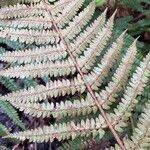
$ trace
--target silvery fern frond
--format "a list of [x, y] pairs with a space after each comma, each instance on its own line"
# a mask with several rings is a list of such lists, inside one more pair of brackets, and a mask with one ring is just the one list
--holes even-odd
[[[27, 80], [28, 76], [34, 80], [48, 78], [44, 84], [39, 84], [34, 87], [25, 88], [0, 96], [4, 100], [10, 102], [13, 106], [27, 114], [37, 117], [48, 117], [53, 116], [57, 121], [52, 125], [10, 134], [5, 137], [16, 138], [22, 140], [28, 139], [34, 142], [53, 141], [56, 137], [58, 140], [73, 139], [80, 136], [90, 136], [102, 138], [109, 128], [118, 143], [118, 147], [123, 150], [128, 150], [127, 144], [127, 140], [122, 140], [120, 134], [127, 125], [127, 121], [132, 114], [132, 111], [138, 102], [137, 97], [141, 95], [148, 80], [148, 75], [150, 72], [150, 53], [147, 55], [136, 69], [134, 73], [130, 72], [134, 63], [137, 51], [136, 45], [137, 39], [126, 49], [125, 54], [121, 55], [124, 50], [126, 31], [120, 34], [115, 41], [113, 38], [113, 29], [116, 10], [108, 20], [106, 18], [107, 8], [99, 17], [92, 19], [95, 12], [95, 2], [91, 1], [84, 9], [84, 0], [21, 0], [26, 4], [18, 4], [14, 6], [7, 7], [0, 9], [0, 38], [24, 44], [25, 48], [17, 50], [5, 51], [0, 55], [0, 60], [6, 63], [10, 63], [10, 67], [0, 70], [0, 74], [5, 77]], [[137, 128], [136, 134], [145, 133], [143, 125], [144, 121], [147, 121], [145, 117], [143, 122], [138, 125], [143, 127], [140, 132]], [[122, 98], [118, 102], [118, 95], [120, 91], [124, 92]], [[69, 121], [56, 122], [66, 117], [70, 118]], [[134, 143], [133, 139], [128, 143]], [[78, 117], [82, 119], [72, 119]], [[107, 82], [106, 86], [103, 82]], [[106, 78], [109, 78], [108, 82]]]

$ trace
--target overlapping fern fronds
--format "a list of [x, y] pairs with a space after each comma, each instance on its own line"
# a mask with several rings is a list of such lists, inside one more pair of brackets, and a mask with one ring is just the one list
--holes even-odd
[[[11, 134], [5, 137], [16, 138], [22, 140], [28, 139], [35, 142], [52, 141], [55, 139], [61, 140], [78, 138], [79, 136], [96, 137], [103, 138], [108, 129], [110, 130], [118, 143], [121, 150], [129, 150], [126, 146], [126, 140], [122, 140], [120, 136], [123, 130], [128, 124], [129, 117], [132, 115], [132, 111], [138, 102], [137, 97], [141, 94], [149, 79], [148, 76], [150, 72], [150, 53], [144, 58], [131, 77], [129, 74], [132, 68], [137, 52], [136, 44], [137, 38], [124, 52], [122, 57], [121, 54], [124, 47], [125, 31], [114, 41], [112, 41], [115, 12], [107, 21], [106, 16], [107, 9], [97, 18], [93, 20], [93, 15], [95, 11], [95, 2], [93, 1], [86, 6], [82, 11], [84, 0], [76, 0], [72, 1], [68, 0], [51, 1], [41, 0], [36, 1], [35, 0], [25, 1], [32, 4], [29, 5], [19, 4], [13, 7], [5, 7], [0, 10], [0, 36], [11, 41], [17, 41], [26, 45], [32, 45], [31, 47], [16, 51], [10, 51], [4, 52], [0, 55], [0, 59], [5, 62], [12, 63], [10, 67], [0, 71], [1, 75], [11, 78], [17, 78], [25, 80], [29, 77], [34, 79], [48, 77], [48, 82], [37, 85], [34, 87], [26, 88], [12, 92], [2, 96], [1, 98], [9, 102], [15, 107], [27, 114], [37, 117], [50, 117], [51, 115], [58, 120], [62, 118], [68, 117], [70, 121], [52, 124], [49, 126], [45, 126], [30, 130]], [[81, 117], [81, 119], [71, 119]], [[138, 131], [134, 136], [138, 136]], [[122, 92], [122, 98], [119, 97]], [[104, 87], [104, 80], [106, 83]]]

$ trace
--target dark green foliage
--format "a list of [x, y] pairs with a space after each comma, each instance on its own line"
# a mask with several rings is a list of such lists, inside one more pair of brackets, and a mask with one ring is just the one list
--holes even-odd
[[19, 90], [19, 88], [16, 84], [14, 80], [6, 77], [0, 76], [0, 83], [6, 87], [9, 91], [15, 91]]
[[18, 42], [11, 41], [7, 39], [1, 38], [0, 39], [0, 44], [5, 44], [9, 47], [16, 50], [23, 49], [24, 45]]
[[[131, 20], [126, 20], [128, 31], [128, 32], [130, 35], [135, 37], [140, 36], [140, 38], [142, 41], [142, 46], [141, 44], [142, 52], [142, 53], [144, 56], [149, 52], [150, 48], [149, 40], [150, 40], [148, 36], [150, 32], [150, 10], [149, 12], [150, 5], [150, 1], [148, 0], [119, 0], [119, 3], [126, 7], [131, 11], [131, 10], [134, 11], [130, 13], [136, 13], [136, 16], [132, 16]], [[147, 35], [148, 33], [146, 41], [143, 41], [143, 38], [147, 32]], [[125, 20], [128, 17], [124, 17]]]
[[128, 26], [130, 33], [131, 31], [131, 35], [136, 36], [144, 32], [148, 31], [149, 33], [150, 29], [150, 19], [144, 19], [140, 20], [137, 22], [133, 24], [129, 24], [129, 28]]
[[80, 138], [75, 138], [74, 140], [66, 142], [59, 148], [57, 149], [60, 150], [70, 150], [68, 149], [77, 150], [83, 150], [84, 148], [84, 144], [82, 142], [84, 141]]
[[6, 127], [2, 124], [0, 122], [0, 137], [4, 136], [8, 134], [9, 134], [9, 132]]
[[122, 4], [127, 6], [128, 7], [129, 7], [134, 10], [144, 13], [145, 15], [149, 15], [148, 5], [150, 5], [150, 1], [148, 0], [131, 0], [133, 1], [129, 0], [120, 0], [120, 4], [121, 2]]
[[2, 100], [0, 100], [0, 109], [5, 113], [12, 119], [14, 123], [23, 129], [25, 129], [25, 127], [21, 120], [20, 120], [17, 112], [15, 108], [11, 106], [9, 102]]
[[34, 82], [34, 80], [30, 78], [27, 78], [23, 80], [24, 84], [24, 88], [33, 87], [35, 87], [37, 84], [35, 80]]

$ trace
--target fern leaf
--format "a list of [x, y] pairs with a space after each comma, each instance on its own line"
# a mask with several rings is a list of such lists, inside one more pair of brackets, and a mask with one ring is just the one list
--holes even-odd
[[17, 108], [21, 111], [23, 111], [27, 114], [38, 117], [50, 117], [52, 115], [57, 118], [61, 118], [68, 115], [69, 116], [75, 116], [83, 114], [83, 115], [88, 114], [90, 114], [92, 112], [96, 113], [98, 109], [97, 107], [93, 102], [93, 100], [89, 93], [88, 92], [86, 99], [84, 100], [85, 99], [78, 100], [74, 100], [73, 102], [66, 100], [64, 103], [63, 101], [59, 103], [54, 104], [53, 102], [51, 103], [44, 103], [40, 104], [40, 103], [25, 102], [26, 103], [19, 101], [12, 101], [10, 102], [13, 106]]
[[29, 7], [23, 4], [18, 4], [16, 5], [7, 7], [1, 8], [0, 13], [0, 19], [4, 19], [19, 18], [24, 17], [37, 15], [37, 16], [39, 15], [43, 15], [44, 17], [44, 13], [45, 11], [40, 8], [42, 8], [41, 4], [37, 4], [29, 6]]
[[[50, 74], [50, 76], [58, 76], [67, 75], [71, 73], [73, 74], [76, 70], [76, 69], [72, 61], [68, 59], [68, 60], [60, 62], [59, 61], [55, 63], [48, 62], [48, 63], [29, 64], [22, 66], [18, 66], [10, 68], [6, 70], [0, 71], [2, 76], [3, 75], [9, 77], [20, 77], [22, 78], [32, 76], [30, 77], [35, 77], [39, 76], [39, 77], [41, 76]], [[114, 51], [119, 51], [117, 50], [121, 49], [123, 42], [121, 42], [121, 38], [123, 41], [123, 37], [124, 33], [118, 38], [117, 45], [115, 42], [112, 46], [112, 47], [107, 54], [103, 59], [107, 62], [110, 60], [106, 59], [107, 58], [111, 59], [112, 63], [113, 62], [113, 59], [109, 58], [109, 54], [111, 58], [112, 56], [112, 52], [114, 52], [114, 56], [115, 54], [119, 53]], [[88, 60], [88, 62], [84, 61], [85, 60], [82, 56], [79, 60], [81, 61], [79, 61], [81, 65], [85, 63], [86, 69], [89, 69], [92, 62], [92, 64], [94, 63], [93, 60], [95, 58], [91, 57], [91, 59], [90, 59], [86, 56], [85, 58], [89, 59]], [[106, 43], [105, 39], [104, 41], [102, 40], [103, 42], [99, 44], [98, 42], [99, 47], [100, 45], [103, 49], [102, 43]], [[93, 52], [89, 53], [88, 50], [86, 55], [90, 56], [91, 56], [90, 54], [93, 53], [94, 56], [94, 52]], [[108, 32], [106, 39], [110, 36]], [[97, 47], [97, 40], [96, 43], [96, 49], [98, 49]], [[103, 68], [105, 69], [107, 69], [109, 68], [106, 66], [107, 68]], [[111, 63], [109, 63], [110, 68], [111, 67], [110, 65]], [[109, 20], [108, 23], [110, 24]], [[104, 34], [105, 36], [105, 31]], [[90, 51], [92, 50], [91, 48]], [[95, 52], [96, 53], [95, 56], [97, 53]], [[44, 71], [44, 75], [43, 73]], [[97, 78], [96, 76], [95, 78]], [[102, 36], [103, 38], [103, 35]], [[88, 64], [89, 63], [91, 64]]]
[[15, 124], [24, 129], [25, 129], [25, 126], [24, 125], [19, 118], [17, 113], [15, 109], [7, 102], [2, 99], [0, 101], [0, 109], [6, 113], [13, 121]]
[[[52, 15], [55, 16], [56, 16], [63, 11], [66, 6], [67, 5], [72, 1], [70, 0], [61, 0], [57, 1], [53, 4], [47, 7], [51, 8], [49, 9], [52, 10]], [[36, 3], [40, 3], [42, 4], [43, 7], [43, 3], [41, 3], [42, 1], [43, 0], [19, 0], [20, 3], [28, 3], [26, 4], [33, 3], [35, 6]], [[54, 2], [56, 0], [51, 0], [51, 2]], [[49, 1], [50, 3], [50, 0]]]
[[[150, 103], [146, 103], [146, 107], [145, 105], [144, 111], [141, 115], [137, 124], [137, 126], [134, 131], [132, 137], [131, 135], [131, 139], [127, 138], [124, 138], [124, 144], [126, 149], [133, 150], [147, 150], [149, 149], [150, 137], [150, 120], [149, 113]], [[116, 143], [115, 147], [112, 147], [106, 150], [121, 150], [119, 146]]]
[[52, 62], [46, 62], [31, 64], [27, 64], [23, 66], [23, 65], [12, 67], [9, 68], [4, 70], [0, 71], [0, 74], [6, 77], [14, 77], [12, 78], [18, 77], [22, 78], [31, 77], [35, 78], [36, 77], [40, 77], [46, 75], [55, 76], [60, 76], [69, 75], [70, 73], [74, 74], [76, 70], [76, 69], [71, 59], [67, 59], [69, 60], [61, 61], [63, 62], [58, 61], [54, 63]]
[[87, 72], [87, 69], [90, 69], [92, 65], [93, 65], [96, 60], [96, 56], [100, 55], [100, 54], [104, 47], [107, 43], [107, 42], [111, 36], [113, 27], [113, 24], [115, 13], [114, 13], [111, 18], [110, 18], [106, 24], [98, 34], [95, 39], [91, 42], [89, 47], [88, 49], [84, 51], [84, 56], [80, 56], [82, 57], [78, 60], [78, 63], [80, 63], [80, 69], [81, 67], [83, 72]]
[[19, 88], [16, 84], [14, 80], [6, 77], [0, 76], [0, 83], [6, 87], [9, 91], [15, 91], [19, 90]]
[[136, 52], [136, 41], [133, 42], [133, 43], [127, 51], [126, 55], [123, 57], [122, 61], [119, 66], [112, 78], [112, 80], [113, 81], [109, 82], [108, 86], [105, 87], [105, 90], [102, 90], [99, 95], [100, 95], [101, 100], [103, 101], [103, 108], [104, 108], [108, 109], [110, 104], [115, 101], [115, 96], [117, 92], [119, 92], [126, 83], [128, 76], [128, 75], [130, 71], [135, 58]]
[[37, 29], [41, 30], [44, 29], [51, 29], [52, 25], [51, 21], [42, 16], [39, 16], [35, 17], [31, 16], [27, 18], [21, 18], [13, 20], [9, 21], [11, 20], [2, 20], [0, 23], [0, 27], [7, 28], [22, 29], [22, 28]]
[[50, 127], [46, 126], [42, 127], [44, 128], [39, 128], [32, 130], [22, 132], [14, 133], [4, 137], [7, 138], [16, 138], [22, 140], [28, 139], [31, 141], [43, 142], [44, 141], [53, 141], [56, 137], [58, 140], [69, 139], [73, 139], [79, 136], [83, 136], [87, 133], [89, 133], [88, 135], [92, 134], [94, 137], [96, 131], [98, 135], [99, 133], [101, 137], [102, 138], [105, 132], [104, 131], [102, 128], [104, 126], [105, 126], [104, 120], [100, 114], [98, 118], [89, 120], [90, 119], [85, 120], [85, 121], [83, 120], [79, 123], [70, 122], [66, 123], [51, 125]]
[[32, 44], [34, 42], [39, 45], [42, 44], [47, 44], [49, 43], [54, 44], [55, 42], [57, 43], [59, 42], [59, 38], [58, 34], [54, 31], [50, 31], [46, 30], [40, 31], [30, 30], [24, 29], [18, 30], [20, 29], [12, 29], [14, 28], [9, 29], [5, 28], [5, 29], [0, 30], [0, 37], [5, 38], [12, 39], [10, 40], [15, 41], [19, 40], [21, 43]]
[[73, 21], [69, 23], [68, 27], [63, 30], [62, 29], [62, 33], [66, 39], [73, 39], [75, 35], [79, 33], [84, 26], [88, 23], [92, 16], [95, 10], [95, 2], [90, 2], [92, 3], [88, 5], [87, 8], [84, 9], [79, 15], [74, 17]]
[[[21, 6], [23, 7], [21, 11], [26, 11], [25, 14], [17, 14], [20, 15], [24, 15], [22, 16], [18, 16], [20, 17], [14, 20], [8, 21], [10, 20], [1, 20], [0, 25], [1, 27], [20, 28], [24, 28], [28, 27], [30, 29], [36, 29], [34, 28], [41, 29], [50, 29], [52, 26], [52, 20], [44, 16], [44, 11], [42, 16], [39, 16], [38, 12], [35, 10], [35, 14], [30, 11], [38, 8], [40, 11], [45, 10], [42, 3], [36, 5], [31, 7], [27, 7], [24, 5], [18, 5], [14, 7], [14, 9], [13, 14], [16, 11], [20, 12]], [[66, 5], [67, 4], [71, 1], [69, 0], [61, 0], [57, 2], [53, 5], [48, 7], [52, 10], [53, 17], [54, 16], [58, 13], [62, 12], [62, 11]], [[6, 14], [8, 14], [8, 12], [7, 10], [12, 11], [9, 9], [11, 8], [7, 8], [6, 11]], [[19, 10], [15, 10], [18, 8], [16, 7], [20, 7]], [[12, 14], [12, 13], [13, 12], [10, 12], [10, 18]], [[26, 17], [27, 14], [28, 18], [23, 18], [21, 17]], [[1, 9], [3, 12], [5, 9], [4, 10]], [[13, 17], [17, 17], [16, 15]]]
[[0, 137], [4, 136], [9, 134], [9, 132], [7, 128], [2, 124], [0, 124]]
[[132, 150], [144, 150], [149, 147], [150, 139], [150, 119], [149, 112], [150, 104], [148, 103], [145, 108], [144, 111], [141, 116], [137, 125], [137, 128], [135, 128], [133, 135], [131, 138], [132, 142], [129, 140], [125, 139], [124, 142], [126, 147]]
[[69, 3], [66, 7], [61, 13], [62, 14], [55, 19], [55, 20], [58, 26], [61, 27], [62, 27], [70, 21], [70, 18], [71, 20], [82, 5], [84, 1], [85, 0], [73, 0], [75, 1], [71, 1], [71, 3]]
[[60, 12], [61, 14], [64, 9], [65, 9], [66, 5], [67, 5], [72, 2], [70, 1], [72, 0], [58, 0], [60, 1], [56, 1], [54, 4], [52, 8], [52, 11], [51, 12], [53, 16], [59, 16]]
[[150, 71], [150, 52], [143, 61], [143, 63], [142, 61], [139, 68], [138, 66], [129, 83], [129, 84], [126, 89], [123, 97], [117, 107], [114, 111], [116, 113], [112, 114], [111, 114], [114, 120], [118, 120], [114, 118], [119, 118], [119, 125], [118, 123], [115, 127], [115, 129], [119, 131], [121, 130], [120, 127], [125, 125], [124, 121], [126, 121], [131, 114], [131, 112], [133, 109], [133, 108], [137, 103], [138, 102], [136, 98], [138, 96], [136, 95], [141, 95], [142, 92], [148, 81], [148, 77], [147, 76]]
[[63, 79], [62, 81], [58, 80], [52, 81], [45, 86], [41, 85], [39, 85], [34, 88], [32, 87], [27, 90], [25, 89], [18, 91], [10, 93], [2, 97], [2, 98], [11, 102], [12, 101], [17, 100], [25, 102], [28, 101], [35, 102], [39, 100], [39, 101], [44, 100], [49, 96], [50, 97], [57, 97], [62, 95], [63, 96], [67, 94], [75, 94], [76, 91], [83, 93], [85, 90], [86, 89], [84, 84], [83, 80], [82, 80], [80, 75], [77, 76], [77, 77], [70, 81], [71, 80], [65, 80]]
[[95, 34], [96, 36], [98, 32], [104, 24], [106, 19], [106, 15], [107, 9], [101, 14], [101, 16], [96, 19], [91, 25], [84, 30], [84, 32], [79, 35], [76, 39], [76, 40], [73, 41], [73, 43], [70, 43], [71, 50], [74, 56], [78, 56], [76, 55], [81, 54], [82, 51], [86, 48], [87, 44], [89, 44], [90, 43], [93, 38], [94, 40]]
[[[47, 104], [39, 104], [27, 103], [27, 104], [16, 102], [14, 103], [13, 101], [12, 105], [25, 111], [25, 113], [29, 113], [31, 115], [41, 117], [39, 116], [46, 117], [52, 115], [56, 117], [62, 117], [67, 114], [73, 116], [71, 115], [90, 113], [93, 111], [95, 112], [97, 111], [97, 107], [96, 106], [92, 101], [92, 99], [88, 93], [86, 100], [82, 99], [80, 101], [78, 100], [73, 101], [75, 102], [70, 102], [68, 101], [60, 103], [60, 106], [58, 103], [54, 109], [54, 105], [52, 102], [51, 105]], [[113, 81], [109, 83], [105, 90], [101, 91], [99, 95], [97, 97], [103, 100], [103, 107], [106, 108], [108, 107], [108, 103], [109, 104], [114, 101], [115, 101], [115, 98], [113, 97], [117, 91], [121, 89], [121, 86], [125, 83], [127, 79], [127, 75], [131, 68], [132, 64], [133, 64], [136, 53], [136, 42], [135, 40], [128, 50], [126, 55], [124, 56], [120, 65], [115, 74], [114, 73]], [[72, 109], [69, 108], [71, 107]]]
[[47, 61], [51, 61], [61, 59], [66, 57], [67, 55], [67, 53], [65, 49], [64, 48], [62, 43], [61, 43], [54, 46], [45, 46], [38, 48], [38, 47], [31, 49], [25, 49], [24, 51], [20, 51], [6, 52], [1, 55], [0, 56], [0, 60], [5, 61], [3, 62], [8, 62], [15, 63], [13, 62], [23, 63], [38, 62], [45, 61], [43, 62]]
[[113, 63], [117, 57], [123, 45], [123, 39], [125, 32], [123, 32], [116, 41], [116, 42], [113, 43], [110, 49], [109, 48], [107, 52], [104, 56], [101, 61], [101, 64], [98, 64], [98, 67], [94, 67], [93, 71], [92, 71], [89, 76], [88, 74], [86, 77], [87, 81], [89, 81], [90, 85], [91, 85], [92, 89], [96, 90], [101, 83], [102, 83], [102, 79], [106, 76]]
[[[82, 11], [84, 0], [49, 0], [45, 1], [35, 0], [24, 0], [30, 5], [17, 5], [13, 7], [7, 7], [0, 10], [0, 18], [2, 21], [0, 25], [0, 40], [5, 44], [9, 45], [13, 48], [12, 52], [4, 52], [0, 56], [3, 61], [13, 63], [10, 68], [1, 70], [0, 74], [7, 77], [25, 78], [29, 77], [33, 78], [40, 77], [47, 85], [36, 85], [28, 88], [24, 83], [24, 89], [15, 91], [11, 93], [1, 96], [1, 100], [2, 108], [8, 110], [5, 106], [9, 102], [15, 107], [24, 112], [30, 115], [38, 117], [50, 117], [52, 114], [57, 120], [66, 116], [71, 120], [74, 116], [83, 116], [87, 118], [80, 118], [75, 121], [66, 121], [61, 120], [61, 122], [53, 125], [11, 134], [5, 137], [16, 138], [22, 140], [28, 139], [34, 142], [53, 141], [55, 138], [59, 140], [73, 139], [79, 136], [99, 135], [101, 139], [109, 127], [122, 150], [126, 146], [120, 138], [117, 132], [122, 132], [122, 127], [126, 127], [126, 122], [131, 114], [131, 112], [138, 101], [136, 100], [137, 96], [141, 94], [148, 80], [148, 76], [150, 69], [150, 52], [137, 69], [126, 88], [123, 97], [120, 102], [111, 113], [106, 113], [103, 109], [109, 109], [109, 105], [115, 101], [118, 93], [126, 84], [128, 75], [135, 58], [136, 50], [136, 41], [130, 46], [113, 76], [104, 90], [100, 91], [100, 86], [106, 77], [116, 61], [121, 58], [119, 54], [124, 45], [124, 31], [109, 48], [106, 47], [107, 43], [111, 37], [114, 23], [115, 12], [105, 25], [106, 17], [106, 11], [94, 21], [92, 21], [95, 5], [93, 1]], [[66, 100], [59, 103], [54, 100], [69, 95], [68, 97], [73, 95], [77, 97], [76, 93], [87, 98], [77, 98], [77, 100]], [[12, 43], [24, 45], [32, 45], [32, 49], [26, 49], [15, 52], [15, 48], [11, 45]], [[30, 83], [30, 79], [24, 79], [23, 82]], [[20, 124], [15, 115], [14, 119], [18, 125]], [[97, 56], [101, 56], [100, 64]], [[53, 77], [52, 81], [48, 82], [50, 77]], [[98, 116], [98, 109], [102, 114]], [[89, 113], [96, 113], [94, 116]], [[43, 48], [43, 45], [49, 46]], [[13, 83], [12, 79], [9, 83]], [[54, 77], [59, 77], [56, 80]]]

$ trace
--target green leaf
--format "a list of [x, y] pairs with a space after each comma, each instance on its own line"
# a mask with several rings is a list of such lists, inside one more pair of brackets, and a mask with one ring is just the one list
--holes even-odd
[[96, 2], [96, 6], [101, 6], [105, 4], [107, 0], [95, 0]]
[[0, 137], [4, 136], [8, 134], [9, 134], [9, 132], [7, 128], [2, 124], [0, 124]]
[[8, 116], [9, 117], [13, 120], [14, 123], [23, 129], [25, 129], [25, 127], [21, 120], [19, 118], [18, 113], [17, 113], [15, 108], [13, 108], [9, 102], [5, 101], [0, 99], [0, 109], [4, 111]]

